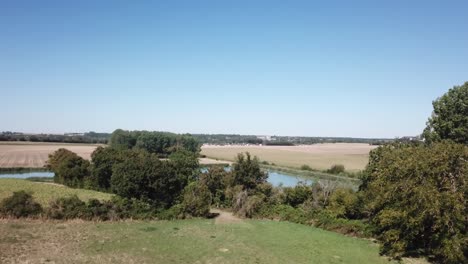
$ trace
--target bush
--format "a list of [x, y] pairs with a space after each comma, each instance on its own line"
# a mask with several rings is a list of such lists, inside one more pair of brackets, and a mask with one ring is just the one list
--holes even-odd
[[266, 182], [267, 177], [268, 177], [267, 173], [263, 172], [260, 167], [258, 157], [252, 157], [247, 151], [244, 156], [243, 152], [237, 155], [236, 161], [232, 166], [232, 172], [234, 180], [234, 185], [242, 185], [246, 189], [250, 190], [255, 189], [257, 185]]
[[302, 204], [307, 200], [311, 199], [312, 197], [312, 187], [305, 184], [299, 184], [294, 187], [287, 187], [283, 188], [284, 192], [284, 203], [293, 207], [296, 207]]
[[274, 206], [268, 205], [262, 206], [259, 211], [255, 215], [256, 217], [265, 218], [275, 220], [287, 221], [295, 223], [304, 224], [310, 224], [311, 215], [308, 215], [303, 209], [299, 208], [295, 208], [289, 205], [280, 204], [278, 205], [272, 205]]
[[246, 190], [242, 191], [241, 191], [236, 195], [235, 200], [233, 203], [233, 208], [232, 208], [234, 213], [241, 217], [246, 217], [250, 218], [254, 216], [257, 212], [265, 203], [265, 199], [266, 199], [265, 195], [261, 194], [258, 194], [249, 196], [247, 191]]
[[187, 186], [184, 190], [183, 195], [183, 199], [182, 204], [184, 213], [196, 217], [203, 217], [209, 215], [210, 207], [212, 199], [212, 196], [207, 186], [198, 182], [193, 182]]
[[339, 218], [343, 218], [356, 219], [360, 214], [361, 209], [360, 206], [361, 203], [358, 197], [358, 194], [353, 191], [352, 189], [348, 189], [338, 188], [331, 194], [329, 199], [326, 208], [332, 215]]
[[31, 194], [24, 191], [13, 192], [12, 196], [6, 198], [1, 201], [0, 206], [0, 216], [5, 217], [13, 217], [17, 218], [24, 217], [30, 217], [39, 215], [42, 211], [42, 207], [39, 203], [35, 202]]
[[301, 170], [312, 171], [312, 168], [308, 165], [302, 165], [300, 168]]
[[327, 173], [336, 174], [344, 173], [345, 172], [345, 168], [344, 165], [338, 164], [334, 164], [336, 165], [332, 165], [331, 168], [326, 171]]
[[162, 220], [166, 220], [183, 219], [185, 218], [184, 210], [184, 206], [181, 204], [177, 204], [167, 209], [166, 209], [158, 213], [157, 217]]
[[48, 218], [55, 219], [69, 219], [82, 218], [86, 219], [90, 217], [89, 216], [87, 208], [86, 203], [81, 200], [75, 195], [75, 196], [59, 198], [51, 202], [49, 206], [45, 211]]
[[126, 219], [130, 218], [135, 219], [151, 219], [156, 217], [156, 209], [150, 204], [140, 200], [134, 199], [123, 198], [116, 196], [106, 203], [111, 204], [111, 209], [109, 212], [109, 219], [111, 220]]
[[368, 237], [371, 235], [372, 227], [365, 223], [361, 220], [350, 220], [336, 217], [325, 211], [319, 211], [314, 217], [313, 225], [327, 230], [337, 232], [343, 234], [356, 236], [361, 237]]
[[200, 183], [204, 184], [210, 192], [212, 196], [212, 202], [216, 207], [220, 207], [225, 204], [225, 192], [226, 186], [225, 181], [227, 174], [231, 174], [225, 171], [223, 167], [217, 166], [211, 166], [207, 172], [201, 174], [199, 178]]

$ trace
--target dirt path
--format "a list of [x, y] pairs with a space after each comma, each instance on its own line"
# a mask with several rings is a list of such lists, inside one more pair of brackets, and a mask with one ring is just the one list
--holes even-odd
[[211, 209], [210, 212], [213, 213], [217, 214], [219, 215], [215, 217], [215, 224], [223, 224], [238, 223], [243, 222], [243, 220], [235, 216], [230, 212], [222, 211], [218, 209]]

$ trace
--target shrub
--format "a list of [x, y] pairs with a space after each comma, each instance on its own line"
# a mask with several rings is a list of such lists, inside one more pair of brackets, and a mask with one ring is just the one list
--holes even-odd
[[238, 216], [243, 217], [248, 217], [250, 218], [255, 215], [260, 208], [265, 204], [265, 195], [261, 194], [258, 194], [249, 196], [247, 191], [245, 190], [238, 193], [237, 194], [233, 203], [233, 212], [237, 214]]
[[184, 190], [183, 195], [183, 199], [182, 204], [184, 213], [196, 217], [201, 217], [208, 216], [212, 199], [212, 196], [207, 186], [198, 182], [193, 182], [187, 186]]
[[56, 219], [64, 219], [85, 218], [89, 218], [89, 216], [87, 208], [86, 203], [81, 200], [76, 196], [58, 198], [50, 203], [49, 207], [45, 210], [47, 218]]
[[284, 203], [289, 205], [293, 207], [296, 207], [308, 200], [312, 198], [312, 187], [305, 184], [299, 184], [294, 187], [287, 187], [283, 188], [284, 192]]
[[199, 178], [200, 183], [204, 184], [210, 192], [212, 196], [212, 202], [217, 208], [225, 204], [225, 192], [226, 186], [225, 181], [226, 175], [231, 173], [225, 171], [223, 167], [215, 166], [211, 166], [207, 172], [201, 174]]
[[344, 165], [338, 164], [334, 164], [336, 165], [332, 165], [331, 168], [326, 171], [327, 173], [336, 174], [344, 173], [345, 172], [345, 168]]
[[164, 220], [168, 220], [181, 219], [185, 218], [184, 210], [184, 206], [181, 204], [175, 204], [175, 205], [171, 207], [168, 209], [163, 210], [157, 214], [158, 219]]
[[6, 198], [1, 201], [0, 206], [0, 216], [7, 217], [16, 217], [14, 218], [37, 216], [42, 212], [42, 208], [39, 203], [35, 202], [31, 194], [24, 191], [13, 192], [12, 196]]
[[258, 157], [252, 157], [247, 151], [244, 156], [243, 152], [237, 155], [236, 161], [232, 166], [232, 172], [234, 180], [234, 185], [242, 185], [246, 189], [250, 190], [255, 189], [257, 185], [266, 182], [267, 177], [268, 177], [267, 173], [263, 172], [260, 167]]
[[331, 194], [329, 199], [326, 208], [330, 213], [336, 217], [341, 218], [348, 218], [353, 219], [357, 218], [360, 214], [361, 209], [360, 208], [360, 202], [358, 196], [352, 189], [348, 189], [338, 188]]
[[274, 206], [268, 205], [262, 206], [255, 215], [257, 217], [270, 219], [275, 220], [287, 221], [295, 223], [303, 224], [307, 224], [310, 222], [311, 216], [306, 213], [307, 212], [299, 208], [295, 208], [289, 205], [281, 204], [277, 205], [272, 205]]
[[136, 219], [151, 219], [156, 217], [156, 209], [150, 204], [140, 200], [134, 199], [122, 198], [118, 196], [114, 196], [108, 203], [111, 204], [111, 208], [109, 212], [109, 219], [112, 220], [125, 219], [129, 218]]
[[308, 165], [302, 165], [300, 168], [301, 170], [312, 171], [312, 168]]
[[318, 211], [314, 217], [313, 225], [327, 230], [337, 232], [343, 234], [356, 236], [361, 237], [369, 237], [371, 234], [371, 227], [367, 224], [361, 220], [350, 220], [336, 217], [325, 211]]

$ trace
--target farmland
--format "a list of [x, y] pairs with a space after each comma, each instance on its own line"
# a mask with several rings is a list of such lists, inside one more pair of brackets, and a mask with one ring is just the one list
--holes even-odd
[[17, 167], [28, 168], [38, 168], [44, 166], [49, 154], [60, 148], [66, 148], [76, 153], [85, 159], [89, 159], [91, 154], [98, 145], [74, 144], [50, 143], [18, 143], [0, 142], [0, 168], [13, 168]]
[[364, 169], [368, 161], [368, 156], [370, 151], [376, 147], [367, 144], [353, 143], [338, 143], [334, 144], [321, 144], [294, 146], [244, 146], [236, 145], [224, 146], [204, 145], [201, 152], [208, 157], [232, 161], [239, 152], [248, 152], [259, 157], [262, 161], [266, 161], [278, 165], [298, 168], [303, 165], [308, 165], [315, 169], [324, 170], [335, 164], [343, 164], [348, 171], [356, 171]]
[[244, 220], [233, 223], [220, 223], [212, 219], [193, 219], [191, 220], [163, 221], [143, 221], [107, 222], [98, 223], [79, 221], [57, 222], [53, 221], [11, 220], [0, 220], [0, 262], [49, 263], [391, 263], [385, 258], [379, 256], [378, 245], [368, 240], [353, 238], [307, 226], [285, 222], [254, 220]]

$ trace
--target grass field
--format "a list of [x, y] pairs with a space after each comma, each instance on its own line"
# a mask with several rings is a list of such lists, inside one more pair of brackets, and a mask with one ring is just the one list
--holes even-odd
[[347, 143], [337, 143], [335, 144], [319, 144], [303, 146], [205, 146], [202, 147], [202, 154], [206, 155], [207, 157], [233, 161], [238, 152], [249, 152], [253, 155], [257, 156], [263, 161], [267, 161], [282, 166], [296, 167], [297, 168], [305, 164], [315, 169], [324, 170], [329, 168], [335, 164], [343, 164], [347, 171], [353, 172], [364, 169], [368, 161], [369, 151], [376, 147], [367, 144]]
[[40, 202], [43, 206], [47, 206], [50, 201], [60, 197], [76, 195], [83, 200], [88, 200], [94, 198], [101, 200], [106, 200], [111, 198], [111, 194], [103, 193], [90, 190], [78, 189], [73, 189], [65, 186], [52, 183], [45, 183], [33, 182], [21, 179], [0, 179], [0, 200], [11, 195], [14, 191], [18, 191], [23, 190], [32, 192], [34, 197], [36, 201]]
[[387, 259], [379, 256], [377, 245], [367, 240], [353, 238], [306, 226], [284, 222], [249, 220], [228, 224], [216, 224], [214, 220], [192, 220], [137, 222], [110, 222], [98, 223], [78, 221], [66, 222], [44, 222], [38, 221], [0, 220], [0, 241], [1, 263], [143, 263], [291, 263], [389, 263]]
[[28, 168], [38, 168], [44, 166], [49, 154], [50, 154], [60, 148], [65, 148], [76, 153], [86, 159], [89, 159], [91, 154], [98, 145], [76, 144], [48, 143], [13, 142], [0, 142], [0, 168], [13, 168], [17, 167]]

